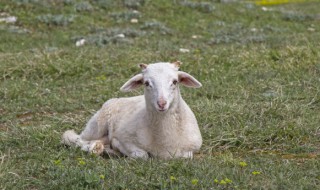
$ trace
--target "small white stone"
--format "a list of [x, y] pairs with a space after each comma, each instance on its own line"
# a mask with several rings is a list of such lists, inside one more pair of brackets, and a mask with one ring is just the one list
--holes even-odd
[[251, 32], [257, 32], [257, 28], [251, 28]]
[[189, 49], [181, 48], [178, 50], [182, 53], [189, 53], [191, 51]]
[[138, 23], [138, 19], [133, 18], [133, 19], [130, 20], [131, 23]]
[[197, 35], [192, 35], [193, 40], [194, 39], [198, 39], [200, 37]]
[[4, 17], [2, 16], [9, 16], [9, 14], [5, 12], [1, 12], [0, 15], [0, 16]]
[[307, 30], [311, 32], [315, 32], [315, 28], [309, 27]]
[[85, 44], [86, 40], [85, 39], [81, 39], [77, 41], [76, 44], [77, 47], [82, 46]]
[[17, 17], [13, 16], [11, 16], [4, 18], [0, 18], [0, 22], [13, 23], [15, 23], [17, 21]]
[[123, 34], [119, 34], [117, 35], [116, 36], [116, 37], [121, 38], [125, 38], [125, 35]]

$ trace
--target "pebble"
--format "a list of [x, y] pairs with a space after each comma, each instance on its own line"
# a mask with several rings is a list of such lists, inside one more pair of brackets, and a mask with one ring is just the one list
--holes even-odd
[[8, 16], [10, 17], [0, 18], [0, 22], [11, 23], [15, 23], [17, 21], [17, 17], [13, 16]]
[[181, 48], [178, 50], [182, 53], [189, 53], [191, 51], [189, 49]]
[[130, 20], [131, 23], [138, 23], [138, 19], [133, 18], [133, 19]]
[[86, 40], [85, 39], [81, 39], [77, 41], [76, 44], [77, 47], [82, 46], [85, 44]]
[[116, 36], [116, 37], [121, 38], [125, 38], [125, 35], [123, 34], [119, 34], [117, 35]]

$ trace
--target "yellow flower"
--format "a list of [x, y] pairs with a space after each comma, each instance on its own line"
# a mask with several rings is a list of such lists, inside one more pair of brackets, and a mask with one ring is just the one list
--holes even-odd
[[56, 165], [60, 165], [61, 164], [61, 160], [57, 159], [59, 160], [54, 160], [54, 164]]
[[255, 175], [260, 175], [262, 173], [259, 171], [253, 171], [252, 174]]
[[197, 185], [199, 181], [198, 179], [192, 179], [191, 183], [194, 185]]
[[99, 81], [103, 81], [107, 80], [106, 76], [102, 75], [99, 76], [95, 78]]
[[222, 185], [226, 185], [228, 183], [224, 180], [221, 180], [220, 183]]
[[214, 183], [219, 183], [219, 180], [218, 179], [214, 179]]
[[243, 161], [239, 162], [239, 165], [242, 167], [246, 167], [247, 165], [247, 163]]
[[224, 181], [227, 183], [232, 183], [232, 180], [231, 180], [227, 178], [226, 177]]
[[80, 161], [79, 162], [80, 165], [85, 165], [86, 163], [86, 162], [82, 160]]
[[81, 165], [85, 165], [87, 163], [81, 158], [76, 159], [78, 160], [78, 164]]
[[177, 180], [176, 179], [174, 176], [170, 176], [170, 179], [172, 182]]
[[305, 0], [289, 0], [291, 1], [287, 0], [257, 0], [254, 2], [258, 5], [272, 5], [283, 4], [291, 2], [302, 2]]
[[99, 178], [103, 180], [104, 178], [105, 180], [105, 176], [104, 175], [100, 175]]

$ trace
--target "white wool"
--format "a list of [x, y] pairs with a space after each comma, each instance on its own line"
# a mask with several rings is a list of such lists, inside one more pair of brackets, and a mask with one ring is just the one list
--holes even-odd
[[141, 63], [142, 72], [132, 78], [121, 87], [121, 91], [131, 91], [143, 85], [145, 86], [144, 95], [126, 98], [122, 98], [112, 99], [106, 102], [98, 112], [90, 119], [82, 133], [78, 135], [72, 131], [66, 131], [63, 136], [63, 144], [79, 146], [83, 150], [99, 154], [105, 152], [112, 154], [119, 152], [124, 155], [135, 158], [148, 158], [149, 155], [165, 159], [183, 157], [192, 158], [194, 152], [199, 150], [202, 143], [202, 139], [195, 116], [180, 94], [179, 85], [196, 88], [201, 87], [201, 83], [187, 73], [178, 70], [181, 62], [173, 63], [158, 63], [147, 65]]

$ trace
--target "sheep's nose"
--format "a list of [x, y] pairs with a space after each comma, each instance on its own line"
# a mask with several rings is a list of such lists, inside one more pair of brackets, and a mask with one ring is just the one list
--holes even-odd
[[166, 101], [162, 99], [161, 99], [157, 101], [157, 103], [159, 107], [159, 108], [164, 109], [166, 104], [167, 104], [167, 101]]

